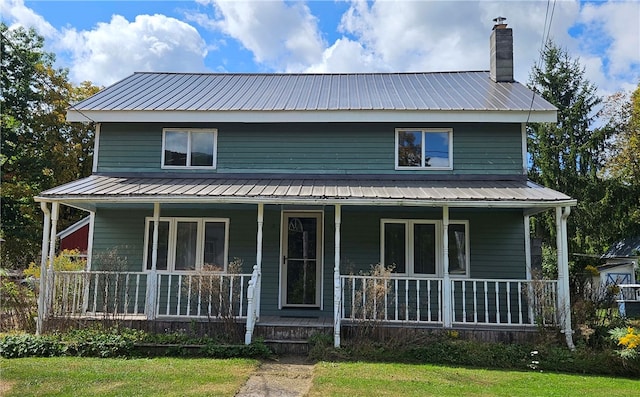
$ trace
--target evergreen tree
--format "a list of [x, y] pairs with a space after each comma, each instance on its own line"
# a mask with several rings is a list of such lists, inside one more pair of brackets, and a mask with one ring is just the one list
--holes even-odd
[[[592, 124], [594, 119], [596, 106], [601, 103], [601, 98], [596, 95], [596, 87], [586, 79], [584, 69], [577, 60], [573, 60], [566, 51], [549, 40], [542, 53], [541, 67], [534, 66], [531, 73], [529, 87], [559, 109], [557, 123], [532, 124], [527, 127], [529, 152], [531, 164], [529, 177], [538, 183], [565, 193], [578, 200], [578, 206], [569, 218], [570, 253], [601, 254], [609, 241], [598, 229], [603, 226], [597, 222], [607, 215], [602, 199], [606, 197], [607, 188], [598, 175], [605, 162], [605, 150], [610, 131], [606, 129], [593, 129]], [[540, 221], [536, 223], [536, 234], [542, 237], [550, 245], [554, 245], [555, 227], [554, 214], [547, 212], [538, 217]]]

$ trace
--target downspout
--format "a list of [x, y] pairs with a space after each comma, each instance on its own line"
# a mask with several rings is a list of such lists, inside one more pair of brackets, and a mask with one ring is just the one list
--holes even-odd
[[568, 255], [567, 230], [566, 224], [570, 211], [570, 207], [556, 207], [556, 238], [558, 269], [558, 301], [557, 303], [562, 327], [561, 332], [564, 333], [567, 345], [571, 351], [575, 349], [572, 338], [571, 312], [569, 282]]
[[563, 254], [563, 264], [565, 272], [565, 276], [563, 280], [566, 300], [564, 306], [565, 318], [565, 327], [564, 331], [567, 345], [571, 350], [575, 350], [575, 346], [572, 337], [573, 332], [572, 328], [571, 313], [570, 290], [569, 283], [568, 253], [568, 243], [567, 220], [570, 214], [571, 210], [570, 206], [566, 206], [563, 210], [561, 223], [563, 236], [562, 240], [564, 245]]
[[44, 317], [49, 314], [45, 310], [45, 298], [47, 282], [47, 256], [49, 241], [48, 241], [51, 223], [51, 214], [46, 202], [41, 202], [40, 205], [41, 209], [44, 214], [43, 227], [41, 254], [41, 264], [39, 285], [38, 304], [38, 315], [36, 323], [36, 334], [39, 335], [43, 332]]

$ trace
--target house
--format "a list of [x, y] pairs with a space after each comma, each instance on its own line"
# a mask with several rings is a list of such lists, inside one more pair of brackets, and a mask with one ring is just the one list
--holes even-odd
[[59, 251], [68, 250], [78, 250], [82, 257], [86, 257], [88, 246], [89, 229], [90, 217], [85, 217], [63, 230], [59, 232], [56, 236], [59, 241]]
[[598, 267], [600, 283], [605, 284], [636, 284], [636, 273], [640, 257], [640, 236], [638, 237], [629, 237], [621, 240], [612, 245], [600, 259], [606, 260], [604, 264]]
[[[246, 322], [246, 343], [250, 342], [257, 327], [303, 317], [331, 325], [336, 346], [340, 346], [341, 328], [368, 320], [403, 327], [490, 329], [533, 329], [542, 322], [558, 323], [572, 346], [568, 285], [566, 220], [576, 200], [527, 180], [526, 122], [555, 122], [556, 108], [513, 79], [512, 30], [500, 22], [491, 33], [491, 71], [438, 73], [256, 74], [136, 73], [68, 109], [68, 121], [97, 123], [93, 175], [43, 192], [38, 197], [44, 213], [43, 271], [47, 294], [41, 299], [40, 327], [47, 319], [63, 315], [86, 317], [108, 311], [149, 321], [192, 321], [228, 315]], [[62, 275], [54, 273], [50, 265], [60, 204], [81, 208], [90, 213], [89, 271]], [[559, 280], [533, 281], [530, 270], [529, 217], [548, 210], [556, 213]], [[383, 264], [391, 274], [370, 271], [373, 264]]]

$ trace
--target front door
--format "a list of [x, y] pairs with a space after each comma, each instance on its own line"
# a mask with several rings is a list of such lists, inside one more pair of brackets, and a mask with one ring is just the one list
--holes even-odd
[[314, 212], [284, 212], [283, 217], [283, 245], [282, 250], [283, 256], [281, 276], [282, 307], [320, 307], [322, 253], [322, 213]]

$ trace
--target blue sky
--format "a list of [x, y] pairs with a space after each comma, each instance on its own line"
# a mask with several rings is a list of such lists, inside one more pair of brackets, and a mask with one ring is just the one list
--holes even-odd
[[106, 86], [136, 71], [271, 72], [331, 72], [488, 70], [489, 64], [489, 35], [495, 16], [504, 16], [514, 31], [515, 78], [526, 84], [531, 68], [537, 60], [547, 21], [551, 20], [548, 34], [584, 66], [587, 77], [599, 87], [601, 95], [635, 88], [640, 80], [640, 1], [580, 1], [576, 0], [482, 1], [272, 1], [58, 1], [0, 0], [0, 14], [4, 22], [11, 26], [33, 27], [45, 37], [47, 50], [56, 53], [59, 66], [68, 68], [73, 82], [88, 80], [98, 85]]

